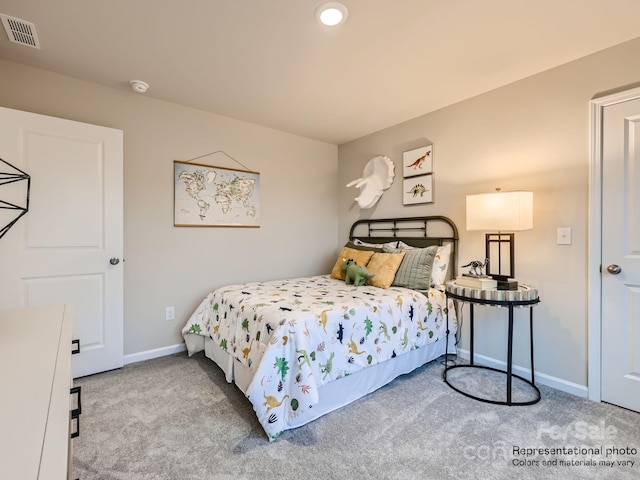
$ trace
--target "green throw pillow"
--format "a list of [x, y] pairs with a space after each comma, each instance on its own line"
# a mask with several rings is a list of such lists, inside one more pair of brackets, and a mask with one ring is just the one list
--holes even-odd
[[[401, 250], [406, 253], [397, 271], [392, 285], [418, 290], [428, 290], [431, 285], [431, 276], [434, 259], [439, 246], [436, 245], [424, 248], [416, 248]], [[386, 247], [384, 251], [390, 251]]]

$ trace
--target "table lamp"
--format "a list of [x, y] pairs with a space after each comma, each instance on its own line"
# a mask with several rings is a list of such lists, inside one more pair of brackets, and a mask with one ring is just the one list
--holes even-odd
[[533, 229], [533, 193], [524, 191], [504, 192], [497, 189], [495, 193], [468, 195], [466, 199], [466, 230], [479, 230], [497, 233], [486, 233], [485, 237], [486, 245], [486, 258], [488, 262], [486, 274], [497, 280], [499, 290], [515, 290], [519, 286], [514, 278], [515, 273], [514, 232]]

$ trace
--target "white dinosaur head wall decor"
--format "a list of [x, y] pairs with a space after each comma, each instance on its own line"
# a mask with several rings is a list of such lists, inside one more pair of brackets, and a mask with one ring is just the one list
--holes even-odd
[[367, 209], [373, 207], [386, 190], [391, 186], [394, 178], [394, 172], [395, 166], [389, 157], [385, 156], [378, 156], [371, 159], [366, 165], [363, 171], [363, 176], [348, 183], [345, 187], [350, 187], [354, 186], [360, 189], [360, 194], [355, 199], [361, 209]]

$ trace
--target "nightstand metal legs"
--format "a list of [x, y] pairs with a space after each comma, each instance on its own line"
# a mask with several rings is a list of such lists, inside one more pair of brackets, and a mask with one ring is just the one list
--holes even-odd
[[475, 305], [471, 304], [469, 305], [470, 309], [470, 365], [474, 366], [474, 306]]
[[508, 337], [507, 360], [507, 390], [506, 394], [507, 400], [506, 400], [508, 405], [512, 405], [512, 368], [513, 346], [513, 306], [509, 306], [508, 325]]
[[[533, 327], [533, 306], [538, 303], [539, 299], [523, 301], [496, 301], [471, 298], [447, 292], [447, 296], [459, 301], [469, 304], [470, 320], [469, 332], [470, 338], [470, 355], [469, 364], [450, 365], [446, 364], [443, 374], [444, 381], [454, 390], [468, 397], [487, 403], [512, 406], [521, 405], [531, 405], [537, 403], [541, 397], [540, 391], [535, 384], [534, 362]], [[474, 364], [474, 331], [475, 327], [474, 308], [475, 304], [507, 307], [508, 311], [507, 354], [506, 370]], [[506, 374], [506, 401], [500, 401], [476, 396], [464, 391], [453, 385], [447, 377], [447, 372], [456, 368], [481, 369]], [[513, 373], [513, 346], [514, 324], [514, 306], [522, 307], [529, 306], [529, 324], [531, 372], [531, 381]], [[535, 397], [531, 400], [519, 401], [513, 401], [513, 394], [512, 389], [514, 377], [529, 385], [533, 389]], [[447, 326], [448, 324], [448, 311], [447, 313]]]
[[531, 363], [530, 361], [531, 367], [531, 383], [535, 385], [535, 381], [534, 370], [535, 372], [534, 363], [534, 358], [533, 335], [533, 310], [534, 309], [530, 308], [530, 317], [529, 321], [530, 325], [530, 349]]

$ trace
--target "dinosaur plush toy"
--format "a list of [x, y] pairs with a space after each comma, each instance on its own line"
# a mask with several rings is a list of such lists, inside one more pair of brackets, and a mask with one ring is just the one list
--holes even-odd
[[374, 277], [374, 275], [369, 273], [365, 266], [360, 266], [352, 259], [346, 259], [341, 266], [341, 270], [345, 273], [345, 284], [352, 284], [355, 286], [360, 286], [365, 284], [367, 280]]

